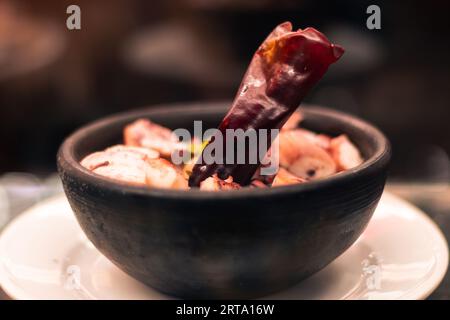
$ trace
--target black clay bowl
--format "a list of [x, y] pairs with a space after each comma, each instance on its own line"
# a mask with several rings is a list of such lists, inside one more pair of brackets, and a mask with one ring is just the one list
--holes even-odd
[[304, 108], [305, 119], [303, 126], [316, 131], [332, 134], [346, 133], [360, 148], [366, 161], [358, 167], [322, 180], [296, 185], [266, 189], [247, 189], [213, 193], [196, 190], [182, 191], [168, 190], [131, 186], [92, 174], [78, 164], [81, 159], [90, 153], [120, 142], [122, 129], [128, 123], [140, 117], [146, 117], [171, 128], [191, 128], [194, 120], [204, 120], [204, 128], [217, 126], [227, 109], [227, 104], [191, 104], [189, 105], [163, 106], [117, 115], [100, 120], [78, 130], [62, 144], [57, 158], [60, 176], [69, 202], [83, 230], [96, 247], [117, 266], [133, 277], [166, 294], [184, 298], [250, 298], [259, 297], [291, 286], [323, 268], [346, 250], [364, 230], [374, 212], [383, 190], [390, 153], [389, 143], [380, 131], [362, 120], [324, 108]]

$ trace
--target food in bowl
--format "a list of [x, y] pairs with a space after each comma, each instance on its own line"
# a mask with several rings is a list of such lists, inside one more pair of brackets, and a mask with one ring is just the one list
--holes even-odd
[[[234, 190], [246, 186], [258, 187], [275, 186], [305, 182], [326, 177], [340, 171], [352, 168], [362, 163], [362, 158], [359, 151], [344, 134], [335, 138], [297, 127], [303, 116], [296, 109], [313, 86], [322, 78], [329, 66], [340, 58], [344, 51], [340, 46], [330, 43], [324, 35], [312, 28], [302, 30], [292, 31], [292, 25], [288, 22], [278, 25], [256, 51], [245, 75], [232, 106], [221, 122], [217, 131], [199, 147], [198, 139], [182, 143], [171, 130], [155, 123], [149, 119], [139, 119], [124, 128], [124, 145], [114, 147], [89, 155], [81, 161], [82, 165], [97, 174], [130, 183], [162, 188], [186, 189], [198, 187], [202, 190]], [[266, 131], [276, 132], [270, 138], [257, 136], [255, 143], [248, 142], [244, 150], [229, 149], [227, 143], [234, 142], [235, 136], [231, 137], [227, 134], [230, 130], [246, 132]], [[252, 162], [248, 160], [255, 154], [275, 157], [277, 169], [279, 162], [283, 169], [268, 175], [264, 173], [264, 159], [257, 158]], [[224, 150], [217, 157], [218, 161], [206, 162], [206, 150], [216, 143], [222, 144]], [[181, 166], [169, 161], [177, 153], [192, 153], [192, 158]], [[235, 156], [236, 152], [242, 154], [245, 162], [236, 161], [240, 155]], [[270, 148], [276, 137], [276, 144]]]
[[[88, 155], [80, 162], [84, 167], [97, 174], [113, 179], [133, 184], [160, 188], [189, 189], [188, 180], [198, 155], [195, 150], [201, 151], [198, 140], [194, 140], [189, 144], [180, 143], [171, 130], [155, 123], [148, 119], [138, 119], [125, 127], [123, 134], [123, 144], [109, 147], [103, 151], [98, 151]], [[278, 160], [280, 167], [275, 175], [263, 176], [257, 171], [253, 176], [249, 186], [258, 188], [273, 187], [306, 182], [327, 177], [333, 174], [353, 168], [359, 165], [364, 161], [358, 149], [344, 133], [335, 137], [325, 134], [319, 134], [307, 129], [299, 127], [304, 115], [299, 111], [295, 111], [283, 127], [277, 138], [279, 147]], [[245, 187], [234, 181], [232, 175], [222, 180], [216, 173], [201, 182], [199, 188], [206, 191], [234, 190]], [[183, 165], [178, 165], [171, 162], [171, 155], [177, 152], [190, 152], [193, 160]]]

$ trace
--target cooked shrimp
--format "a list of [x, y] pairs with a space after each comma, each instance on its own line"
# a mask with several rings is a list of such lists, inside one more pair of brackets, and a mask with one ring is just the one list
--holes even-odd
[[283, 126], [281, 130], [292, 130], [298, 128], [298, 127], [300, 123], [303, 119], [303, 116], [301, 112], [299, 111], [295, 111], [288, 119], [284, 125]]
[[163, 188], [184, 189], [188, 189], [188, 183], [187, 179], [183, 176], [182, 172], [171, 163], [164, 159], [159, 158], [159, 159], [148, 159], [149, 166], [147, 166], [145, 170], [146, 178], [146, 182], [148, 186], [153, 187]]
[[262, 181], [257, 179], [253, 179], [250, 184], [250, 187], [259, 188], [268, 188], [269, 186]]
[[240, 189], [241, 187], [240, 185], [234, 182], [231, 176], [229, 177], [225, 180], [218, 178], [216, 174], [206, 179], [200, 183], [200, 190], [209, 191], [229, 190]]
[[329, 149], [331, 139], [329, 136], [322, 134], [317, 134], [314, 132], [306, 129], [300, 128], [295, 130], [296, 134], [300, 135], [307, 139], [312, 143], [324, 149]]
[[147, 119], [139, 119], [134, 122], [126, 126], [124, 130], [124, 141], [127, 146], [134, 146], [143, 147], [158, 151], [163, 157], [168, 158], [172, 155], [172, 153], [178, 150], [184, 150], [188, 148], [186, 145], [179, 143], [177, 138], [170, 129], [164, 127], [154, 123]]
[[[262, 187], [263, 186], [259, 183], [260, 182], [263, 184], [267, 186], [269, 186], [271, 185], [276, 174], [265, 175], [261, 174], [261, 172], [263, 165], [261, 167], [257, 169], [257, 170], [252, 178], [252, 183], [254, 186], [258, 186]], [[260, 181], [259, 182], [255, 182], [258, 181]]]
[[292, 130], [290, 131], [281, 131], [279, 135], [279, 153], [280, 165], [285, 168], [290, 172], [299, 177], [305, 179], [316, 179], [328, 176], [336, 172], [336, 165], [334, 161], [327, 151], [315, 143], [300, 130]]
[[144, 153], [140, 153], [135, 150], [131, 151], [124, 148], [117, 148], [113, 147], [101, 152], [96, 152], [84, 158], [81, 162], [82, 165], [93, 172], [100, 175], [113, 179], [134, 184], [140, 184], [145, 185], [145, 173], [144, 169], [147, 165], [147, 155]]
[[364, 161], [359, 151], [353, 143], [349, 140], [348, 136], [344, 134], [332, 139], [330, 143], [330, 152], [336, 164], [339, 171], [347, 170], [359, 165]]
[[302, 183], [307, 181], [307, 180], [296, 176], [289, 172], [285, 169], [283, 168], [279, 168], [278, 172], [273, 181], [272, 186], [280, 186], [294, 184]]

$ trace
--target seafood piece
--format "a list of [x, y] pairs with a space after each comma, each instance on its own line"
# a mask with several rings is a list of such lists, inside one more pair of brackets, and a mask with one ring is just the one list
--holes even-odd
[[225, 180], [218, 178], [216, 174], [201, 182], [200, 186], [200, 190], [209, 191], [228, 190], [232, 190], [239, 189], [242, 187], [237, 183], [233, 182], [233, 181], [232, 177], [229, 177]]
[[298, 134], [303, 136], [314, 144], [324, 149], [329, 149], [330, 145], [331, 138], [328, 136], [324, 134], [318, 134], [309, 130], [301, 128], [299, 129], [295, 129], [295, 130]]
[[184, 177], [181, 171], [177, 168], [171, 163], [164, 159], [160, 158], [158, 159], [150, 159], [147, 161], [149, 165], [145, 169], [145, 179], [147, 185], [151, 187], [165, 188], [180, 189], [188, 189], [188, 181]]
[[142, 166], [143, 162], [147, 159], [158, 158], [159, 154], [158, 152], [144, 148], [126, 146], [124, 145], [117, 145], [108, 148], [104, 151], [99, 152], [95, 152], [87, 156], [81, 161], [81, 165], [90, 170], [94, 170], [100, 167], [105, 166], [112, 164], [118, 165], [119, 164], [127, 166], [128, 165]]
[[158, 151], [164, 158], [170, 158], [173, 152], [183, 150], [187, 150], [188, 146], [179, 142], [176, 136], [172, 132], [171, 130], [160, 125], [154, 123], [147, 119], [138, 119], [124, 128], [124, 139], [125, 145], [142, 147]]
[[96, 152], [85, 157], [81, 162], [83, 166], [95, 173], [109, 178], [133, 184], [146, 185], [153, 187], [183, 189], [187, 189], [187, 181], [175, 166], [166, 160], [159, 158], [156, 151], [138, 147], [117, 145], [100, 152]]
[[103, 166], [106, 166], [110, 164], [110, 157], [107, 153], [100, 151], [102, 152], [95, 152], [85, 157], [80, 163], [81, 165], [91, 171]]
[[259, 181], [266, 185], [268, 185], [270, 186], [274, 179], [276, 174], [265, 175], [261, 174], [261, 166], [255, 173], [253, 177], [252, 178], [252, 182], [255, 181]]
[[319, 146], [327, 150], [329, 150], [330, 147], [331, 137], [325, 134], [315, 134], [315, 143]]
[[[291, 135], [297, 135], [301, 136], [305, 139], [323, 149], [328, 150], [330, 144], [331, 138], [324, 134], [317, 134], [309, 130], [305, 129], [300, 129], [290, 129], [296, 132]], [[269, 175], [261, 175], [260, 171], [265, 165], [261, 165], [255, 173], [252, 179], [252, 183], [256, 180], [260, 180], [263, 184], [271, 186], [276, 175], [277, 174]], [[275, 156], [278, 154], [271, 155], [271, 151], [273, 146], [266, 155], [266, 159], [264, 159], [263, 163], [267, 163], [267, 158]], [[285, 137], [285, 135], [281, 135], [276, 139], [280, 139], [280, 137]], [[285, 154], [290, 150], [284, 150]], [[300, 180], [302, 178], [296, 177]], [[287, 129], [283, 131], [288, 131]]]
[[358, 149], [349, 139], [346, 134], [344, 134], [332, 139], [330, 143], [330, 152], [333, 158], [336, 163], [338, 171], [348, 170], [359, 165], [364, 161]]
[[[253, 57], [230, 109], [219, 126], [219, 134], [223, 137], [222, 141], [225, 151], [227, 143], [225, 131], [229, 129], [255, 130], [264, 129], [280, 129], [300, 104], [304, 98], [323, 76], [330, 65], [338, 60], [344, 54], [344, 49], [337, 45], [332, 44], [323, 34], [313, 28], [300, 29], [293, 32], [291, 23], [286, 22], [276, 27], [257, 50]], [[221, 177], [232, 176], [235, 181], [242, 185], [248, 184], [261, 163], [231, 164], [224, 161], [210, 164], [200, 161], [195, 166], [189, 180], [190, 186], [199, 186], [200, 182], [216, 173]], [[259, 154], [268, 150], [258, 150], [259, 143], [246, 145], [246, 155]], [[226, 160], [226, 150], [223, 154], [223, 159]], [[214, 135], [210, 142], [216, 141]]]
[[272, 186], [280, 186], [294, 184], [302, 183], [307, 181], [307, 180], [296, 176], [292, 174], [285, 169], [283, 168], [279, 168], [279, 170], [273, 181]]
[[144, 155], [149, 159], [154, 159], [159, 158], [160, 154], [156, 150], [140, 147], [132, 146], [120, 145], [116, 145], [106, 149], [105, 151], [109, 153], [112, 153], [116, 152], [121, 153], [125, 152], [136, 153], [140, 155]]
[[259, 188], [267, 188], [270, 186], [266, 184], [262, 181], [257, 179], [253, 179], [250, 184], [250, 187]]
[[293, 130], [291, 131], [282, 131], [279, 135], [279, 155], [280, 165], [298, 177], [310, 180], [322, 178], [330, 175], [336, 172], [336, 165], [333, 159], [326, 150], [314, 143], [299, 130]]
[[132, 184], [142, 185], [146, 185], [146, 179], [145, 172], [142, 166], [135, 166], [137, 167], [122, 164], [110, 164], [103, 166], [101, 166], [91, 171], [97, 174], [108, 178]]
[[295, 129], [299, 127], [299, 125], [303, 119], [303, 116], [301, 112], [299, 111], [295, 111], [288, 119], [281, 129], [282, 130], [291, 130]]

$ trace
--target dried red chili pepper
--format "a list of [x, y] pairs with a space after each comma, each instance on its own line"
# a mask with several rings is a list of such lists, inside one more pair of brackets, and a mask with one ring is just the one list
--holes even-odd
[[[222, 135], [223, 143], [223, 164], [205, 164], [201, 161], [195, 165], [189, 180], [190, 186], [199, 186], [201, 181], [216, 173], [223, 179], [231, 175], [234, 181], [242, 185], [247, 185], [260, 164], [226, 164], [226, 140], [225, 129], [256, 129], [280, 129], [311, 89], [322, 77], [330, 65], [338, 60], [344, 52], [343, 48], [337, 45], [331, 44], [325, 36], [314, 28], [307, 28], [303, 30], [293, 31], [291, 23], [286, 22], [276, 27], [257, 50], [247, 70], [231, 108], [221, 123], [218, 129]], [[248, 146], [248, 152], [253, 151], [258, 146]], [[214, 135], [211, 141], [215, 140]]]

